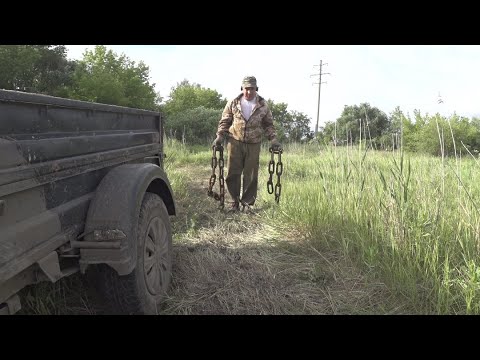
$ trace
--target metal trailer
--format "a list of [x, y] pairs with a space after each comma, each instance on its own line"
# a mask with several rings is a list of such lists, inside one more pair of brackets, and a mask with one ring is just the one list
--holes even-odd
[[174, 195], [163, 165], [165, 155], [163, 149], [163, 118], [159, 112], [66, 99], [37, 94], [0, 90], [0, 314], [14, 314], [22, 307], [18, 292], [26, 286], [41, 281], [56, 281], [77, 272], [93, 274], [94, 282], [98, 289], [112, 304], [112, 311], [119, 313], [155, 314], [170, 284], [172, 264], [172, 239], [170, 215], [176, 215]]

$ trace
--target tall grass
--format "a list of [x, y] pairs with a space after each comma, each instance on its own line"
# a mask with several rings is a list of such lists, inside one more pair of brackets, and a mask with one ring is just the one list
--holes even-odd
[[480, 196], [480, 186], [476, 180], [480, 175], [480, 169], [473, 159], [452, 159], [390, 153], [349, 148], [322, 148], [299, 145], [285, 149], [284, 158], [284, 168], [282, 200], [274, 222], [285, 228], [293, 227], [302, 229], [308, 238], [319, 247], [340, 247], [344, 252], [387, 282], [398, 294], [409, 299], [418, 313], [453, 314], [480, 314], [479, 248], [480, 240], [480, 224], [477, 200]]
[[174, 139], [167, 139], [164, 144], [164, 149], [166, 156], [164, 163], [164, 168], [169, 178], [173, 190], [175, 194], [175, 198], [180, 199], [188, 195], [187, 188], [188, 190], [188, 177], [184, 176], [182, 168], [192, 164], [197, 165], [207, 165], [211, 163], [212, 152], [208, 151], [209, 147], [196, 146], [188, 146]]
[[[420, 314], [480, 314], [480, 214], [478, 200], [480, 196], [480, 166], [474, 158], [453, 158], [405, 154], [401, 151], [391, 152], [368, 151], [363, 147], [328, 147], [316, 145], [287, 144], [282, 157], [283, 166], [281, 199], [278, 206], [274, 205], [274, 194], [267, 194], [268, 166], [270, 155], [266, 147], [261, 151], [258, 205], [266, 204], [264, 218], [280, 231], [294, 231], [310, 241], [316, 249], [338, 249], [387, 285], [399, 296], [409, 301], [412, 312]], [[210, 164], [211, 152], [208, 147], [190, 148], [171, 141], [167, 146], [167, 154], [171, 152], [169, 175], [176, 185], [181, 185], [182, 177], [178, 169], [179, 164]]]

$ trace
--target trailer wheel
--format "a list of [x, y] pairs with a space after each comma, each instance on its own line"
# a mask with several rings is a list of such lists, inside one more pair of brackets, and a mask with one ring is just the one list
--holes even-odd
[[135, 268], [129, 275], [119, 276], [117, 272], [107, 265], [100, 265], [97, 279], [100, 290], [104, 296], [115, 308], [115, 313], [132, 314], [158, 314], [160, 303], [165, 297], [171, 281], [172, 263], [172, 236], [170, 220], [165, 204], [158, 195], [146, 192], [141, 207], [138, 221], [137, 242], [137, 263]]

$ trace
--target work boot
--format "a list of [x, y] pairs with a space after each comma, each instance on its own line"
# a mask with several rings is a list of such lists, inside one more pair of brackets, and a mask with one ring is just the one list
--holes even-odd
[[240, 210], [239, 203], [237, 202], [233, 202], [232, 204], [231, 202], [229, 209], [226, 211], [231, 212], [239, 212]]
[[241, 202], [242, 208], [242, 212], [247, 213], [254, 213], [255, 211], [254, 205], [245, 202]]

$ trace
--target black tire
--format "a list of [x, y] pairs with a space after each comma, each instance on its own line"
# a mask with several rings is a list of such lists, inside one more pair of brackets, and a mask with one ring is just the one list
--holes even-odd
[[129, 314], [143, 314], [150, 315], [159, 313], [159, 307], [167, 292], [171, 281], [172, 263], [172, 234], [169, 216], [163, 201], [158, 195], [151, 193], [146, 193], [143, 200], [138, 220], [137, 239], [137, 263], [135, 268], [129, 275], [119, 276], [117, 272], [107, 265], [100, 266], [97, 279], [100, 291], [109, 303], [114, 306], [114, 313]]

